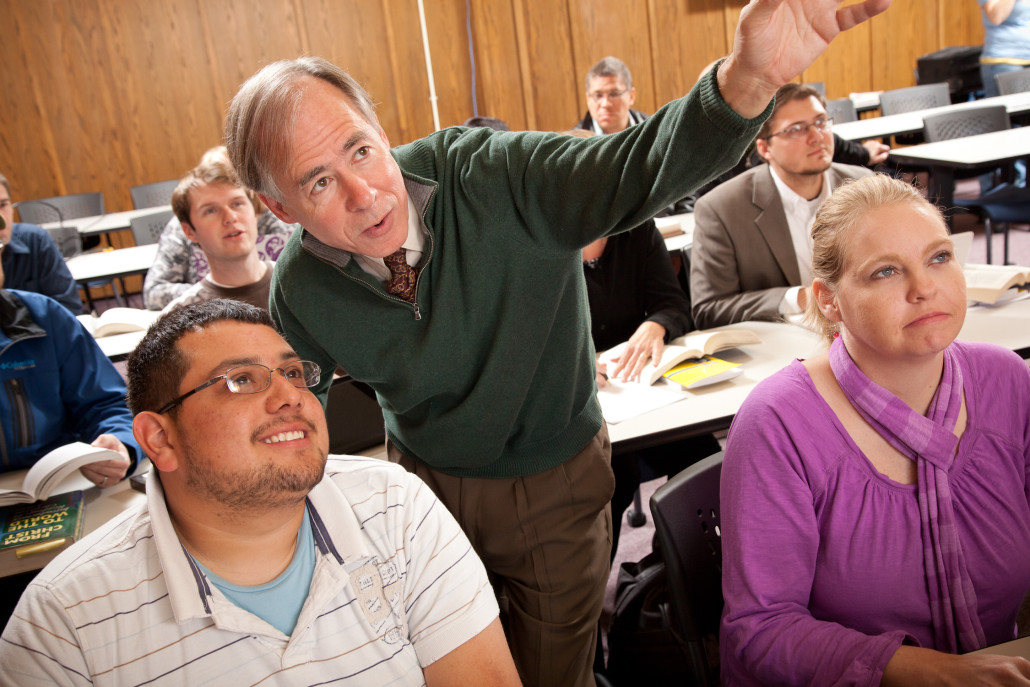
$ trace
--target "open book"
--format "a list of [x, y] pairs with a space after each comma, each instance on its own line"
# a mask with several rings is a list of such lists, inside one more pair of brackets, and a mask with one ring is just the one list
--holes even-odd
[[20, 490], [10, 489], [0, 489], [0, 506], [18, 503], [27, 503], [48, 498], [54, 489], [58, 485], [70, 474], [82, 466], [90, 463], [108, 460], [124, 460], [123, 456], [113, 450], [95, 447], [81, 442], [73, 442], [53, 450], [42, 457], [29, 469], [24, 478]]
[[967, 286], [967, 299], [989, 304], [994, 304], [1004, 295], [1007, 290], [1015, 286], [1020, 286], [1030, 283], [1030, 268], [1021, 266], [1009, 265], [994, 265], [966, 264], [963, 268]]
[[[640, 375], [640, 382], [649, 385], [653, 384], [672, 368], [685, 360], [712, 355], [716, 352], [745, 345], [761, 344], [761, 339], [751, 331], [743, 329], [716, 329], [691, 332], [675, 339], [665, 346], [660, 359], [657, 363], [653, 361], [644, 367]], [[610, 364], [620, 357], [627, 344], [622, 343], [600, 355], [600, 361]]]
[[155, 311], [124, 307], [115, 307], [107, 310], [98, 316], [92, 315], [79, 315], [77, 318], [90, 333], [96, 338], [129, 332], [144, 331], [161, 315], [160, 311]]

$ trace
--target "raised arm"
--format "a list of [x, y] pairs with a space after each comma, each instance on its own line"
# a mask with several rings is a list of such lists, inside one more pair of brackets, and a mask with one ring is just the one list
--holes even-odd
[[861, 23], [887, 9], [892, 0], [870, 0], [840, 8], [839, 0], [753, 0], [743, 9], [735, 32], [733, 52], [720, 66], [718, 77], [719, 90], [726, 103], [744, 118], [753, 118], [762, 113], [778, 88], [798, 75], [818, 58], [837, 34]]

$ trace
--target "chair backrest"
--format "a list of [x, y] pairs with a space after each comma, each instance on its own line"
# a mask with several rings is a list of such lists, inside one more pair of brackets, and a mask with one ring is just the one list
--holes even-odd
[[172, 210], [164, 210], [142, 216], [136, 217], [130, 219], [130, 225], [136, 245], [143, 245], [155, 243], [159, 240], [161, 234], [169, 220], [173, 215]]
[[47, 198], [21, 201], [16, 204], [21, 220], [28, 223], [39, 224], [61, 220], [65, 221], [78, 218], [105, 214], [103, 193], [94, 192], [51, 197]]
[[941, 141], [1009, 129], [1010, 125], [1008, 114], [1004, 105], [989, 106], [965, 109], [933, 115], [923, 117], [924, 129], [924, 137], [927, 142]]
[[690, 275], [691, 245], [687, 245], [680, 248], [680, 255], [681, 261], [680, 270], [678, 274], [679, 283], [687, 298], [689, 322], [688, 323], [688, 331], [692, 331], [695, 327], [693, 319], [690, 313], [691, 298], [689, 281]]
[[853, 102], [850, 98], [838, 98], [840, 99], [828, 100], [826, 103], [826, 109], [829, 116], [833, 118], [835, 124], [857, 121], [858, 118], [857, 111]]
[[809, 82], [802, 84], [816, 90], [825, 100], [826, 96], [826, 90], [824, 82]]
[[82, 252], [82, 241], [77, 227], [62, 224], [60, 227], [48, 228], [46, 230], [57, 246], [62, 256], [66, 259], [73, 257]]
[[949, 85], [945, 82], [940, 82], [886, 91], [880, 95], [880, 107], [883, 116], [948, 105], [951, 103]]
[[138, 209], [170, 205], [173, 191], [179, 183], [178, 179], [163, 181], [130, 187], [130, 193], [134, 208]]
[[1030, 91], [1030, 69], [1025, 68], [1020, 70], [998, 73], [995, 77], [998, 89], [1001, 95], [1006, 95], [1014, 93]]
[[719, 452], [694, 464], [673, 477], [656, 491], [650, 502], [658, 542], [667, 569], [673, 626], [687, 644], [695, 674], [694, 684], [715, 684], [704, 642], [706, 637], [717, 636], [723, 606], [722, 587], [722, 562], [719, 493], [723, 453]]

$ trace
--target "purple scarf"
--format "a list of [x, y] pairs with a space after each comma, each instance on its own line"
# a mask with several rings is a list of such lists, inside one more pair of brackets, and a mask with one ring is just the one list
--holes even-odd
[[829, 361], [837, 381], [851, 403], [871, 426], [896, 449], [916, 462], [918, 477], [917, 490], [924, 556], [936, 649], [953, 653], [970, 651], [984, 647], [986, 642], [977, 612], [975, 591], [967, 571], [963, 550], [957, 535], [948, 472], [956, 453], [958, 440], [953, 431], [960, 413], [963, 396], [962, 375], [951, 347], [945, 349], [942, 377], [925, 418], [888, 391], [867, 378], [852, 360], [842, 339], [833, 341], [829, 354]]

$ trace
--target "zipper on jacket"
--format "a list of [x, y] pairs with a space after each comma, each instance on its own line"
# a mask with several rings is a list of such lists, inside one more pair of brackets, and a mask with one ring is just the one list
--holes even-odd
[[5, 382], [12, 412], [12, 423], [15, 434], [13, 445], [18, 448], [23, 448], [34, 444], [34, 424], [31, 405], [27, 397], [23, 379], [15, 378]]

